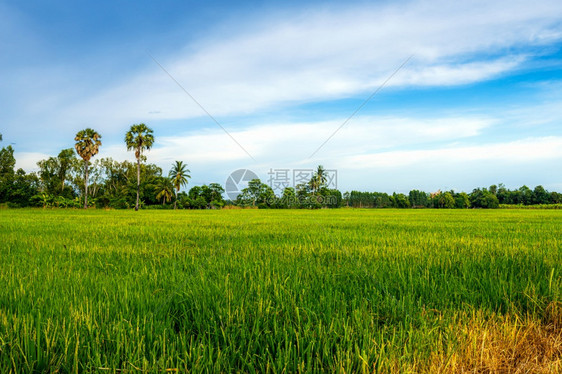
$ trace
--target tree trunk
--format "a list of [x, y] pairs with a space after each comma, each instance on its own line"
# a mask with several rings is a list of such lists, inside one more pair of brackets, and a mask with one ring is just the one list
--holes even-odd
[[87, 209], [88, 207], [88, 161], [85, 161], [85, 192], [84, 199], [85, 197], [84, 205], [84, 209]]
[[137, 158], [137, 191], [136, 200], [135, 211], [138, 211], [139, 207], [139, 202], [140, 184], [140, 158], [141, 157]]
[[174, 210], [178, 209], [177, 208], [178, 190], [175, 191], [175, 195]]

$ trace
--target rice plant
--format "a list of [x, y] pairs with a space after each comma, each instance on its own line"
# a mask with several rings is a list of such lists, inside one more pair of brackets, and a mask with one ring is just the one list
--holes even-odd
[[109, 372], [367, 372], [556, 371], [562, 369], [560, 289], [562, 266], [562, 212], [556, 210], [278, 210], [160, 211], [42, 210], [0, 210], [0, 372]]

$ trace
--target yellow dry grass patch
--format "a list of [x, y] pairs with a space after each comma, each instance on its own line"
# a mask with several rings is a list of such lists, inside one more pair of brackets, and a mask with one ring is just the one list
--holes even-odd
[[558, 303], [553, 303], [548, 306], [543, 322], [529, 317], [523, 318], [511, 316], [495, 316], [491, 318], [484, 318], [480, 312], [473, 315], [469, 323], [459, 324], [454, 330], [458, 331], [457, 339], [458, 345], [450, 354], [436, 353], [426, 365], [421, 364], [415, 371], [420, 372], [445, 373], [562, 373], [562, 306]]

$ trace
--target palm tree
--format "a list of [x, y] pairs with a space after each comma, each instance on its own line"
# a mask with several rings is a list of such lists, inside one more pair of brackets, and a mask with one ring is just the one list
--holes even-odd
[[191, 178], [189, 169], [186, 169], [186, 165], [181, 161], [176, 161], [169, 173], [169, 177], [171, 178], [175, 188], [175, 196], [174, 209], [177, 209], [177, 203], [178, 195], [179, 191], [182, 186], [187, 186], [188, 182], [187, 178]]
[[174, 184], [172, 179], [165, 177], [160, 177], [155, 188], [156, 193], [157, 191], [156, 199], [162, 198], [162, 203], [163, 205], [167, 202], [171, 201], [174, 191]]
[[145, 125], [143, 122], [139, 124], [133, 124], [130, 129], [126, 134], [125, 141], [128, 151], [133, 150], [135, 151], [135, 156], [137, 160], [137, 191], [135, 211], [138, 211], [139, 205], [140, 179], [140, 164], [143, 152], [149, 150], [152, 146], [154, 142], [153, 130]]
[[2, 135], [0, 132], [0, 141], [2, 141], [3, 140]]
[[85, 192], [84, 209], [87, 209], [88, 205], [87, 198], [88, 200], [88, 170], [89, 162], [92, 157], [97, 154], [101, 145], [101, 135], [94, 130], [90, 128], [85, 129], [80, 131], [76, 134], [75, 140], [76, 142], [75, 147], [76, 151], [84, 161], [85, 181]]
[[318, 187], [319, 188], [323, 187], [326, 184], [327, 180], [326, 176], [326, 172], [323, 166], [321, 165], [319, 165], [316, 172], [316, 176]]
[[316, 172], [314, 174], [309, 183], [314, 196], [314, 192], [316, 192], [327, 183], [327, 179], [325, 174], [326, 172], [323, 166], [319, 165]]

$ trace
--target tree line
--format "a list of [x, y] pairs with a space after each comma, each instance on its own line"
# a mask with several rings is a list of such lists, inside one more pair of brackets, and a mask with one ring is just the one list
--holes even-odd
[[[162, 169], [153, 164], [146, 163], [146, 151], [150, 150], [154, 143], [153, 130], [143, 123], [132, 125], [125, 135], [124, 141], [128, 151], [134, 151], [136, 163], [127, 161], [119, 162], [109, 158], [92, 160], [99, 152], [102, 137], [95, 129], [87, 128], [76, 133], [74, 148], [62, 149], [58, 155], [38, 162], [39, 172], [26, 174], [22, 168], [15, 170], [14, 149], [10, 146], [0, 149], [0, 203], [5, 203], [13, 207], [37, 206], [50, 207], [98, 207], [133, 208], [137, 211], [140, 207], [169, 203], [175, 196], [173, 208], [177, 208], [181, 202], [185, 206], [189, 195], [180, 193], [180, 189], [187, 185], [190, 171], [182, 161], [175, 161], [168, 175], [163, 175]], [[210, 186], [202, 186], [195, 190], [206, 191]], [[201, 201], [192, 193], [196, 203], [202, 206]], [[205, 200], [208, 207], [212, 202]], [[202, 193], [203, 199], [208, 197]]]
[[307, 208], [311, 209], [327, 207], [328, 208], [334, 208], [341, 207], [343, 202], [342, 197], [342, 193], [336, 189], [329, 189], [327, 185], [326, 170], [320, 165], [307, 183], [298, 184], [295, 188], [289, 187], [284, 188], [281, 196], [276, 196], [271, 186], [264, 183], [259, 179], [252, 180], [248, 183], [248, 187], [244, 188], [233, 203], [238, 206], [245, 207], [272, 208]]
[[400, 193], [389, 194], [377, 192], [368, 192], [352, 191], [343, 195], [344, 205], [352, 207], [379, 208], [456, 208], [460, 209], [467, 208], [498, 208], [503, 205], [519, 205], [526, 206], [562, 204], [562, 194], [555, 192], [548, 192], [540, 185], [532, 189], [524, 185], [518, 189], [508, 190], [503, 184], [493, 185], [488, 188], [476, 188], [471, 193], [450, 191], [429, 193], [417, 190], [410, 191], [408, 195]]
[[319, 165], [308, 182], [285, 188], [280, 196], [276, 195], [271, 187], [258, 179], [251, 180], [234, 201], [224, 199], [224, 188], [218, 183], [192, 187], [187, 191], [181, 191], [191, 177], [187, 164], [182, 161], [174, 161], [167, 176], [156, 164], [147, 163], [146, 153], [154, 144], [153, 130], [144, 124], [133, 124], [125, 136], [124, 141], [128, 151], [134, 152], [135, 162], [114, 160], [110, 157], [94, 159], [102, 145], [102, 135], [90, 128], [79, 131], [74, 138], [74, 147], [61, 150], [58, 155], [39, 161], [37, 172], [27, 173], [22, 169], [15, 170], [14, 148], [10, 146], [0, 148], [0, 203], [13, 207], [90, 207], [127, 209], [131, 208], [210, 209], [230, 206], [262, 208], [306, 208], [310, 209], [347, 207], [362, 208], [497, 208], [503, 205], [517, 205], [528, 206], [562, 204], [562, 193], [546, 191], [541, 185], [532, 189], [526, 186], [513, 190], [507, 189], [503, 184], [493, 185], [488, 188], [476, 188], [471, 192], [439, 191], [432, 193], [412, 189], [409, 194], [353, 191], [344, 193], [327, 187], [326, 169]]

